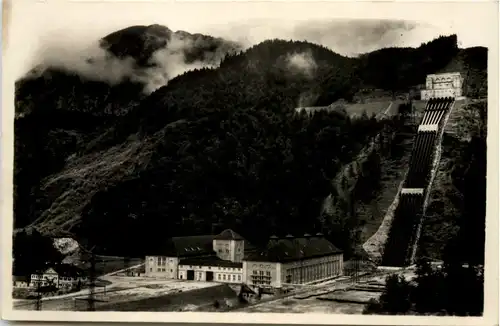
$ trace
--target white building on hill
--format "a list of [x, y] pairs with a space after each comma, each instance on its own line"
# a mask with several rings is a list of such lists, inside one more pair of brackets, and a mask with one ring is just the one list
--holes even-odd
[[454, 72], [450, 73], [434, 74], [427, 75], [426, 82], [426, 89], [421, 91], [421, 100], [427, 100], [431, 98], [442, 97], [453, 97], [459, 99], [463, 97], [463, 84], [464, 80], [459, 72]]

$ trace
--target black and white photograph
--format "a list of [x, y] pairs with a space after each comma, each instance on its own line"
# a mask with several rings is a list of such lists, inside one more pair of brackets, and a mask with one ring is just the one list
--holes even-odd
[[354, 320], [404, 324], [409, 317], [421, 324], [446, 322], [455, 325], [475, 317], [478, 325], [498, 323], [498, 96], [498, 2], [479, 2], [233, 2], [159, 1], [148, 2], [11, 0], [7, 21], [4, 11], [4, 74], [2, 122], [2, 174], [4, 186], [2, 194], [3, 317], [11, 320], [94, 321], [164, 321], [177, 320], [203, 322], [218, 321], [248, 323], [261, 317], [294, 323], [338, 323], [345, 317]]

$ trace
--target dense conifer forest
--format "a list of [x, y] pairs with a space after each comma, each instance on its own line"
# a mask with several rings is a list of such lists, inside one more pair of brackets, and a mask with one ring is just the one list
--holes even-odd
[[[380, 89], [399, 93], [424, 82], [426, 74], [445, 68], [462, 50], [458, 49], [456, 35], [436, 39], [417, 48], [399, 48], [383, 49], [354, 58], [343, 57], [320, 45], [296, 41], [268, 40], [243, 51], [228, 51], [217, 68], [196, 69], [176, 77], [149, 95], [142, 94], [139, 86], [128, 80], [116, 85], [86, 80], [65, 71], [49, 71], [35, 79], [19, 81], [16, 88], [16, 112], [23, 113], [15, 121], [15, 225], [18, 229], [33, 225], [46, 235], [72, 234], [95, 243], [102, 254], [144, 256], [152, 246], [161, 246], [168, 236], [217, 232], [221, 228], [232, 228], [257, 245], [263, 243], [273, 234], [279, 235], [324, 232], [333, 243], [346, 250], [347, 258], [354, 244], [352, 207], [339, 199], [337, 210], [345, 213], [325, 218], [321, 210], [325, 197], [335, 192], [332, 181], [343, 166], [351, 161], [379, 133], [396, 131], [402, 122], [399, 116], [382, 120], [366, 115], [354, 118], [341, 109], [314, 113], [295, 112], [297, 106], [328, 105], [337, 100], [351, 101], [361, 89]], [[376, 191], [379, 175], [380, 153], [373, 153], [367, 162], [373, 172], [360, 181]], [[297, 65], [292, 58], [296, 55], [306, 60]], [[357, 190], [357, 201], [368, 194]]]

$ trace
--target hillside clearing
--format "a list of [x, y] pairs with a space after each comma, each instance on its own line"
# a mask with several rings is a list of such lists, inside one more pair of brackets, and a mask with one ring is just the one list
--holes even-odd
[[410, 159], [413, 137], [403, 137], [400, 145], [401, 151], [397, 157], [392, 157], [384, 160], [381, 165], [381, 188], [376, 197], [368, 204], [359, 204], [358, 211], [360, 221], [363, 226], [361, 232], [361, 242], [363, 243], [376, 233], [395, 198], [398, 192], [401, 183], [404, 179], [405, 173], [405, 169]]

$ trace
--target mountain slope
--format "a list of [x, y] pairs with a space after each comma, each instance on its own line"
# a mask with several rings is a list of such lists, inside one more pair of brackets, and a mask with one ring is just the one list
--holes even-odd
[[[115, 125], [121, 116], [126, 115], [144, 99], [150, 91], [164, 84], [173, 76], [166, 73], [178, 73], [190, 68], [189, 64], [196, 61], [200, 65], [209, 65], [220, 59], [227, 53], [232, 53], [240, 48], [237, 44], [199, 34], [191, 34], [183, 32], [171, 32], [168, 28], [156, 25], [135, 27], [118, 31], [101, 39], [101, 48], [94, 51], [84, 61], [77, 58], [62, 58], [61, 63], [50, 66], [40, 65], [36, 67], [27, 75], [16, 82], [15, 107], [16, 112], [15, 127], [15, 142], [14, 183], [15, 227], [24, 226], [38, 216], [39, 212], [35, 207], [45, 195], [41, 184], [42, 180], [52, 174], [59, 172], [69, 160], [87, 149], [94, 139], [101, 139], [103, 134], [113, 133]], [[128, 47], [139, 39], [143, 40], [139, 45], [144, 51], [137, 52], [136, 48]], [[173, 56], [175, 66], [168, 70], [164, 65]], [[171, 54], [169, 46], [173, 42], [176, 48], [176, 55]], [[153, 62], [160, 61], [157, 66], [145, 66], [144, 62]], [[162, 76], [159, 81], [153, 78], [158, 75]], [[67, 62], [71, 62], [73, 66], [68, 66]]]
[[[145, 188], [152, 187], [155, 181], [161, 181], [159, 187], [175, 176], [161, 175], [169, 170], [166, 166], [175, 154], [187, 144], [197, 142], [188, 134], [193, 133], [200, 135], [201, 148], [212, 146], [221, 155], [236, 139], [225, 139], [229, 131], [239, 140], [246, 139], [248, 146], [256, 145], [256, 156], [251, 161], [262, 160], [259, 153], [268, 146], [276, 147], [271, 133], [285, 120], [292, 120], [295, 103], [305, 85], [310, 84], [311, 77], [301, 72], [291, 72], [283, 78], [281, 74], [287, 63], [285, 55], [272, 51], [267, 52], [275, 56], [278, 64], [274, 70], [265, 68], [254, 70], [254, 64], [260, 63], [255, 59], [258, 48], [249, 50], [250, 56], [229, 56], [219, 69], [194, 71], [173, 80], [165, 87], [153, 93], [116, 128], [121, 129], [122, 141], [115, 132], [111, 138], [103, 142], [96, 141], [88, 154], [74, 157], [63, 172], [45, 180], [43, 188], [47, 198], [44, 202], [52, 205], [42, 211], [35, 224], [46, 230], [58, 225], [66, 229], [77, 224], [78, 214], [105, 215], [111, 214], [95, 206], [102, 197], [107, 203], [112, 193], [114, 203], [127, 199], [126, 214], [145, 214], [143, 209], [129, 207], [138, 201], [149, 201], [148, 206], [155, 206], [156, 198]], [[143, 163], [148, 166], [138, 166], [138, 153], [129, 156], [131, 165], [139, 167], [135, 170], [120, 158], [127, 153], [128, 142], [139, 142], [138, 150], [145, 153], [152, 146], [153, 157]], [[177, 159], [183, 170], [189, 169], [193, 159], [182, 155]], [[215, 139], [204, 138], [202, 130], [213, 129]], [[68, 189], [55, 194], [51, 189], [61, 189], [60, 184], [69, 181]], [[94, 157], [102, 157], [99, 170], [93, 171]], [[221, 126], [218, 121], [229, 119], [234, 119], [233, 125]], [[297, 128], [307, 123], [308, 119], [303, 117], [296, 121]], [[154, 145], [150, 138], [155, 135], [162, 135], [158, 144]], [[183, 175], [178, 175], [169, 182], [182, 183]], [[97, 179], [83, 172], [73, 173], [77, 167], [81, 170], [92, 172]], [[130, 197], [124, 193], [137, 194], [137, 186], [142, 190], [142, 195]], [[110, 217], [109, 222], [114, 225], [128, 225], [125, 221], [117, 223]], [[227, 173], [223, 173], [227, 179], [233, 170], [230, 165], [226, 167]], [[246, 77], [247, 81], [236, 82], [239, 74]], [[196, 147], [192, 144], [188, 154], [193, 155]], [[257, 125], [253, 127], [246, 125], [253, 119]], [[114, 161], [124, 163], [119, 167], [112, 165]], [[206, 103], [204, 107], [192, 105], [199, 102]], [[256, 128], [254, 133], [246, 135], [250, 128]], [[283, 90], [280, 97], [276, 92], [277, 87]], [[164, 189], [154, 191], [167, 196]], [[215, 165], [211, 174], [215, 174], [219, 168]], [[177, 206], [187, 199], [179, 198]], [[233, 65], [247, 68], [236, 70]], [[92, 200], [87, 209], [82, 206]], [[353, 139], [364, 139], [363, 134]], [[346, 118], [340, 114], [340, 122]], [[97, 189], [101, 192], [92, 197]], [[344, 58], [337, 55], [331, 55], [335, 58]], [[109, 146], [114, 146], [115, 150], [109, 150]], [[130, 141], [128, 135], [135, 135]], [[274, 151], [281, 152], [278, 146]], [[204, 176], [208, 173], [199, 170]], [[131, 174], [122, 175], [120, 171]], [[258, 170], [250, 175], [255, 176]]]
[[183, 31], [178, 31], [174, 32], [167, 27], [156, 24], [147, 26], [141, 25], [133, 26], [117, 31], [106, 36], [100, 41], [100, 46], [108, 51], [118, 58], [123, 59], [131, 57], [136, 61], [137, 65], [146, 67], [158, 65], [154, 60], [154, 54], [160, 50], [168, 50], [173, 54], [177, 52], [183, 55], [185, 63], [189, 64], [198, 61], [204, 62], [208, 64], [218, 64], [223, 57], [228, 53], [232, 53], [242, 50], [241, 45], [235, 42], [228, 41], [223, 39], [201, 34], [193, 34]]
[[[295, 113], [295, 106], [329, 104], [338, 99], [350, 99], [364, 85], [381, 86], [385, 81], [372, 78], [378, 74], [367, 72], [373, 80], [362, 80], [360, 72], [367, 67], [362, 60], [343, 57], [323, 47], [305, 42], [270, 40], [255, 46], [242, 53], [227, 55], [217, 69], [197, 69], [176, 77], [141, 101], [91, 141], [78, 148], [66, 161], [63, 168], [48, 175], [37, 185], [35, 198], [22, 202], [29, 209], [17, 225], [21, 227], [29, 224], [46, 233], [69, 231], [85, 238], [91, 236], [104, 252], [116, 254], [120, 251], [142, 255], [147, 247], [171, 234], [189, 234], [210, 232], [219, 225], [245, 231], [247, 237], [257, 243], [273, 234], [313, 232], [321, 228], [318, 216], [323, 199], [331, 192], [331, 180], [341, 166], [351, 161], [360, 149], [388, 123], [367, 117], [352, 119], [341, 112], [319, 112], [311, 116]], [[454, 46], [444, 53], [438, 64], [428, 66], [429, 73], [452, 60]], [[109, 233], [119, 232], [124, 242], [110, 242]], [[409, 63], [394, 61], [395, 70], [402, 70]], [[446, 39], [438, 39], [433, 44], [451, 43]]]

